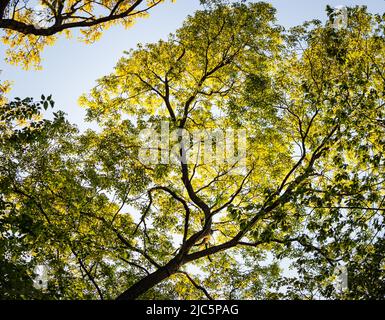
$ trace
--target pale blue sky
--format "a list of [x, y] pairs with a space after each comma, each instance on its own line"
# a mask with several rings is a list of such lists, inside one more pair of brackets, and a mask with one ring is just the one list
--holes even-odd
[[[180, 26], [187, 15], [192, 14], [199, 8], [199, 0], [178, 0], [172, 5], [169, 0], [152, 10], [150, 18], [139, 20], [133, 28], [126, 30], [118, 26], [112, 28], [105, 33], [101, 40], [92, 45], [86, 45], [80, 42], [76, 41], [76, 37], [70, 40], [62, 38], [52, 47], [47, 47], [43, 53], [43, 71], [24, 71], [19, 67], [7, 65], [3, 60], [5, 46], [0, 43], [0, 70], [3, 70], [0, 76], [2, 80], [6, 79], [13, 81], [13, 89], [10, 94], [10, 98], [17, 96], [22, 97], [33, 97], [38, 98], [42, 94], [52, 94], [58, 108], [66, 112], [71, 122], [76, 123], [82, 130], [90, 125], [84, 123], [84, 110], [77, 106], [77, 99], [81, 94], [89, 91], [95, 84], [95, 80], [111, 72], [117, 61], [122, 55], [124, 50], [135, 48], [137, 43], [155, 42], [161, 38], [166, 38], [169, 33], [173, 32]], [[266, 2], [272, 3], [277, 10], [278, 23], [286, 27], [297, 25], [306, 20], [317, 19], [326, 20], [325, 8], [328, 3], [332, 6], [345, 5], [349, 6], [360, 5], [367, 5], [371, 12], [381, 13], [385, 12], [385, 0], [271, 0]]]

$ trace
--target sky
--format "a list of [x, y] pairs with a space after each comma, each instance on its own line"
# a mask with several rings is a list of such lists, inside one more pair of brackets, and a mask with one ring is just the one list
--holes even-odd
[[[58, 40], [54, 46], [46, 48], [42, 55], [43, 60], [42, 65], [44, 70], [36, 71], [32, 70], [24, 71], [21, 67], [8, 65], [4, 62], [5, 46], [0, 43], [0, 80], [9, 80], [13, 82], [13, 88], [8, 97], [33, 97], [37, 99], [43, 94], [47, 95], [51, 94], [56, 103], [56, 108], [65, 111], [68, 115], [70, 122], [77, 124], [81, 130], [95, 126], [84, 122], [85, 110], [78, 106], [77, 101], [81, 94], [89, 92], [95, 85], [95, 80], [112, 72], [115, 65], [125, 50], [136, 47], [137, 43], [149, 43], [164, 39], [182, 25], [185, 18], [200, 8], [199, 0], [177, 0], [175, 4], [168, 0], [163, 4], [159, 5], [152, 10], [149, 18], [138, 20], [134, 26], [127, 30], [119, 26], [113, 27], [105, 32], [101, 40], [91, 45], [87, 45], [78, 41], [76, 36], [69, 40], [63, 37]], [[380, 0], [268, 0], [277, 10], [277, 23], [287, 28], [300, 24], [307, 20], [318, 19], [324, 21], [326, 17], [325, 9], [327, 4], [336, 7], [340, 5], [352, 6], [357, 5], [367, 5], [370, 12], [379, 13], [385, 12], [385, 0]]]

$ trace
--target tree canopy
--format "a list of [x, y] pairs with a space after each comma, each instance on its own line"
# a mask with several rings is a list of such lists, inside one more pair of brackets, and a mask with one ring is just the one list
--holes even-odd
[[[322, 298], [383, 299], [385, 264], [383, 252], [385, 199], [383, 172], [384, 164], [385, 16], [370, 14], [365, 7], [347, 8], [347, 25], [338, 29], [333, 22], [335, 12], [328, 7], [329, 20], [324, 24], [315, 20], [286, 31], [275, 21], [275, 9], [265, 2], [225, 4], [219, 2], [188, 17], [182, 26], [166, 40], [140, 46], [125, 53], [111, 74], [102, 77], [91, 92], [80, 97], [79, 103], [87, 109], [87, 120], [97, 120], [101, 130], [81, 133], [57, 111], [49, 121], [42, 118], [42, 110], [54, 107], [53, 98], [42, 96], [39, 103], [27, 98], [5, 103], [0, 118], [0, 214], [1, 298], [92, 299], [311, 299]], [[238, 155], [224, 160], [218, 155], [223, 147], [221, 132], [239, 133], [246, 129], [246, 154], [242, 153], [242, 135], [237, 135]], [[48, 269], [48, 286], [40, 291], [34, 286], [35, 268], [42, 265]], [[335, 270], [340, 266], [346, 266], [350, 286], [344, 290], [337, 289]], [[216, 156], [207, 161], [199, 147], [207, 135], [212, 139]], [[167, 142], [157, 143], [164, 125], [176, 134]], [[296, 275], [287, 275], [281, 267], [284, 260], [289, 261]], [[148, 162], [143, 161], [143, 150], [156, 156]], [[184, 138], [200, 133], [195, 143]]]
[[134, 24], [136, 19], [148, 16], [150, 10], [165, 0], [104, 0], [100, 1], [88, 0], [3, 0], [0, 5], [0, 29], [5, 29], [1, 40], [10, 48], [7, 52], [7, 61], [13, 64], [23, 65], [26, 69], [32, 66], [40, 67], [40, 54], [44, 47], [53, 44], [59, 34], [64, 34], [69, 38], [73, 29], [80, 28], [81, 39], [88, 44], [97, 41], [102, 35], [104, 30], [115, 24], [121, 24], [127, 29]]

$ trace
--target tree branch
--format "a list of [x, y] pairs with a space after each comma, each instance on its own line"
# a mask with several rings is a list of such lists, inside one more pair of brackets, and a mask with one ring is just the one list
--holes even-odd
[[78, 28], [83, 28], [90, 27], [117, 20], [130, 16], [134, 16], [147, 11], [158, 4], [162, 1], [158, 1], [153, 4], [142, 10], [134, 11], [144, 0], [138, 0], [134, 3], [126, 10], [120, 13], [115, 13], [120, 4], [121, 0], [116, 3], [117, 6], [114, 12], [111, 11], [109, 15], [100, 17], [100, 18], [90, 20], [84, 17], [82, 21], [77, 21], [65, 23], [63, 25], [62, 21], [71, 19], [73, 16], [60, 15], [56, 16], [56, 22], [54, 25], [44, 28], [35, 27], [34, 25], [26, 23], [12, 19], [0, 19], [0, 29], [7, 29], [15, 31], [22, 33], [26, 35], [31, 34], [37, 36], [50, 36], [67, 29]]
[[78, 261], [80, 266], [86, 274], [89, 279], [94, 286], [101, 300], [104, 300], [104, 297], [102, 292], [100, 288], [94, 278], [90, 272], [87, 268], [82, 260], [71, 246], [71, 250], [74, 255]]
[[178, 273], [180, 273], [186, 276], [191, 283], [192, 283], [195, 288], [203, 292], [206, 297], [210, 300], [214, 300], [211, 295], [210, 295], [206, 289], [197, 283], [195, 281], [188, 273], [183, 271], [179, 271]]

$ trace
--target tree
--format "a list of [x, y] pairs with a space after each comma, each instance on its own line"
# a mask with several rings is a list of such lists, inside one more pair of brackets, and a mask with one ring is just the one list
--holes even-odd
[[20, 64], [27, 68], [40, 65], [40, 53], [45, 46], [54, 44], [58, 34], [64, 33], [69, 37], [71, 29], [80, 28], [83, 39], [86, 43], [92, 43], [100, 38], [104, 30], [113, 25], [118, 23], [127, 28], [132, 26], [137, 18], [146, 17], [150, 9], [160, 4], [164, 0], [105, 0], [101, 1], [81, 0], [50, 0], [28, 1], [5, 0], [0, 3], [0, 29], [5, 30], [1, 40], [11, 48], [7, 52], [7, 61], [14, 64]]
[[[4, 82], [0, 82], [0, 106], [4, 104], [6, 101], [6, 99], [5, 94], [9, 91], [10, 85], [11, 84], [7, 81], [2, 81]], [[0, 71], [1, 73], [1, 69]]]
[[[285, 296], [291, 298], [311, 299], [319, 297], [360, 299], [364, 298], [363, 292], [372, 292], [364, 296], [378, 299], [383, 275], [381, 264], [381, 255], [375, 250], [383, 240], [383, 181], [381, 177], [383, 165], [382, 149], [384, 93], [383, 89], [384, 77], [382, 70], [384, 66], [384, 16], [368, 14], [365, 7], [348, 8], [349, 19], [346, 28], [339, 30], [332, 27], [332, 20], [328, 22], [327, 27], [323, 27], [316, 21], [294, 30], [294, 52], [301, 52], [301, 60], [293, 56], [294, 60], [290, 59], [290, 70], [297, 70], [297, 76], [291, 78], [301, 86], [299, 93], [303, 95], [303, 99], [287, 100], [290, 104], [285, 106], [299, 124], [303, 126], [302, 112], [294, 111], [293, 107], [297, 101], [301, 111], [303, 102], [312, 103], [316, 107], [314, 115], [320, 116], [319, 105], [324, 105], [330, 116], [326, 123], [317, 125], [322, 130], [328, 125], [338, 125], [336, 137], [319, 164], [315, 168], [316, 177], [304, 185], [297, 202], [306, 208], [306, 218], [300, 221], [300, 233], [293, 244], [288, 244], [288, 249], [280, 254], [294, 260], [300, 276], [296, 279], [285, 279], [280, 285], [286, 285], [289, 289]], [[336, 268], [344, 264], [348, 270], [349, 286], [345, 292], [337, 292], [333, 286]], [[379, 260], [371, 265], [373, 273], [377, 278], [362, 272], [356, 265], [369, 264], [368, 256]], [[377, 282], [376, 288], [370, 289], [369, 281]], [[311, 121], [313, 117], [309, 114], [305, 117]], [[317, 133], [316, 138], [322, 139]], [[338, 124], [334, 122], [338, 118]]]
[[[59, 115], [56, 121], [47, 122], [30, 141], [17, 134], [14, 139], [14, 112], [3, 126], [10, 133], [1, 146], [2, 202], [9, 208], [2, 212], [2, 234], [11, 229], [9, 236], [22, 250], [7, 248], [17, 256], [28, 256], [32, 265], [47, 265], [52, 276], [46, 294], [52, 298], [116, 298], [122, 299], [223, 298], [233, 299], [345, 297], [357, 299], [370, 297], [383, 298], [380, 285], [377, 290], [366, 290], [374, 281], [365, 277], [365, 270], [372, 268], [373, 279], [383, 277], [381, 246], [383, 235], [383, 159], [384, 53], [384, 17], [369, 14], [364, 7], [350, 8], [347, 28], [336, 29], [330, 21], [323, 25], [318, 21], [309, 22], [286, 33], [274, 23], [274, 9], [266, 3], [219, 5], [190, 16], [181, 28], [167, 40], [139, 47], [127, 53], [118, 63], [113, 73], [100, 79], [90, 94], [82, 96], [79, 102], [88, 108], [88, 120], [98, 120], [102, 131], [80, 134]], [[213, 129], [230, 129], [236, 131], [247, 127], [247, 152], [222, 162], [221, 157], [202, 161], [201, 152], [190, 152], [208, 133], [216, 151], [221, 150], [222, 136], [215, 135]], [[352, 278], [351, 285], [360, 284], [346, 292], [339, 292], [333, 286], [333, 271], [343, 261], [350, 270], [364, 270]], [[173, 133], [171, 156], [163, 151], [167, 145], [155, 139], [166, 122]], [[294, 279], [282, 276], [279, 260], [289, 257], [299, 276]], [[193, 146], [185, 137], [201, 131]], [[368, 253], [372, 256], [366, 269], [361, 263]], [[194, 275], [191, 265], [201, 271]], [[143, 156], [148, 155], [158, 154], [157, 159]], [[139, 135], [146, 129], [150, 136]]]
[[[279, 29], [271, 26], [274, 10], [267, 4], [255, 4], [248, 7], [244, 5], [235, 5], [231, 7], [221, 6], [212, 11], [202, 11], [187, 20], [184, 26], [166, 42], [163, 41], [131, 52], [119, 62], [115, 73], [100, 80], [98, 87], [93, 91], [90, 99], [82, 99], [90, 109], [89, 116], [98, 115], [98, 120], [107, 117], [107, 131], [119, 123], [119, 113], [123, 112], [138, 117], [139, 129], [146, 128], [150, 122], [157, 128], [162, 120], [168, 120], [172, 129], [191, 131], [195, 129], [206, 130], [211, 127], [226, 128], [233, 123], [224, 117], [215, 118], [213, 108], [224, 108], [226, 102], [238, 92], [243, 84], [248, 67], [244, 61], [254, 61], [268, 65], [267, 56], [272, 53], [279, 38]], [[239, 221], [234, 225], [234, 219], [229, 223], [222, 223], [221, 227], [216, 225], [221, 221], [215, 221], [233, 202], [242, 198], [245, 204], [252, 193], [242, 193], [247, 180], [251, 180], [262, 170], [269, 170], [266, 163], [256, 170], [249, 168], [249, 172], [242, 176], [231, 176], [230, 172], [234, 164], [220, 166], [202, 165], [198, 163], [190, 166], [181, 159], [181, 163], [166, 167], [162, 165], [148, 169], [151, 183], [148, 187], [149, 204], [142, 214], [141, 225], [147, 219], [153, 217], [153, 227], [165, 234], [176, 233], [183, 239], [180, 248], [173, 248], [172, 252], [155, 247], [151, 250], [153, 240], [149, 229], [134, 229], [144, 234], [144, 244], [149, 252], [162, 250], [162, 257], [168, 257], [157, 270], [144, 278], [122, 294], [120, 298], [132, 298], [137, 297], [171, 275], [177, 273], [184, 264], [236, 246], [243, 236], [245, 225], [240, 230]], [[193, 249], [209, 233], [212, 228], [222, 233], [219, 237], [224, 243], [201, 251]], [[170, 212], [169, 204], [158, 212], [152, 212], [151, 205], [157, 207], [165, 201], [174, 201], [177, 206]], [[266, 140], [270, 137], [260, 132], [260, 138]], [[273, 146], [279, 150], [279, 136]], [[185, 147], [181, 146], [180, 154], [185, 155]], [[286, 148], [276, 154], [287, 160], [282, 154]], [[170, 180], [170, 176], [179, 176], [179, 180]], [[254, 147], [261, 147], [261, 140]], [[113, 120], [108, 120], [113, 113]], [[175, 255], [168, 258], [173, 251]], [[266, 71], [267, 67], [260, 71]]]
[[42, 133], [62, 126], [63, 117], [58, 114], [53, 121], [41, 120], [41, 108], [47, 109], [49, 105], [53, 106], [54, 104], [50, 97], [47, 98], [43, 97], [42, 101], [35, 103], [29, 98], [22, 100], [18, 98], [14, 101], [9, 103], [5, 103], [1, 106], [2, 110], [0, 117], [1, 148], [0, 155], [2, 162], [0, 166], [0, 243], [0, 254], [1, 258], [0, 269], [2, 277], [0, 283], [0, 299], [43, 298], [48, 298], [43, 292], [35, 288], [34, 281], [37, 275], [34, 270], [36, 265], [34, 260], [24, 254], [30, 254], [28, 245], [20, 241], [24, 235], [20, 232], [33, 232], [32, 230], [36, 225], [33, 221], [33, 215], [28, 214], [29, 211], [16, 214], [18, 209], [18, 202], [9, 197], [9, 190], [15, 182], [12, 178], [15, 178], [13, 169], [15, 166], [10, 165], [12, 161], [9, 157], [11, 148], [16, 147], [24, 146], [19, 152], [24, 152], [29, 144], [38, 142], [38, 138]]

